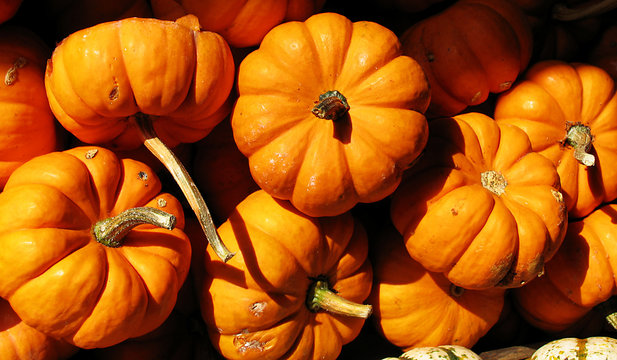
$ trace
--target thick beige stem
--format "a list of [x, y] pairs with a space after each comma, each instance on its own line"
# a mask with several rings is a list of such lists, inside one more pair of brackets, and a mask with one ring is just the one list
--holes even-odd
[[150, 207], [137, 207], [126, 210], [115, 216], [98, 221], [93, 228], [93, 233], [96, 240], [100, 243], [109, 247], [120, 247], [123, 243], [125, 235], [134, 227], [143, 224], [149, 224], [170, 230], [174, 229], [176, 222], [176, 217], [159, 209]]
[[185, 196], [191, 208], [194, 212], [204, 232], [209, 243], [219, 258], [225, 263], [235, 255], [229, 251], [220, 238], [217, 232], [211, 215], [207, 207], [204, 199], [190, 175], [181, 162], [169, 148], [159, 139], [154, 130], [151, 121], [145, 116], [136, 116], [136, 122], [144, 138], [144, 144], [150, 151], [154, 155], [161, 161], [171, 174]]
[[347, 316], [364, 318], [365, 319], [369, 317], [372, 312], [372, 305], [354, 303], [338, 295], [330, 289], [327, 282], [323, 280], [317, 280], [311, 288], [307, 297], [307, 306], [313, 311], [324, 310], [331, 313]]

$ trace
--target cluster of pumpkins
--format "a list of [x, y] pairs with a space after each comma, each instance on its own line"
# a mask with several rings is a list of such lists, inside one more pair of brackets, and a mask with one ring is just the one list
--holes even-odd
[[[617, 283], [617, 118], [617, 1], [434, 0], [368, 1], [319, 0], [217, 1], [181, 0], [63, 1], [5, 0], [0, 3], [0, 98], [3, 110], [0, 120], [0, 360], [113, 359], [335, 359], [398, 356], [403, 359], [479, 359], [471, 349], [496, 329], [509, 309], [552, 342], [540, 348], [530, 359], [608, 359], [617, 354], [613, 338], [598, 336], [617, 329]], [[600, 310], [602, 330], [585, 339], [557, 339]], [[372, 348], [371, 336], [388, 346]]]

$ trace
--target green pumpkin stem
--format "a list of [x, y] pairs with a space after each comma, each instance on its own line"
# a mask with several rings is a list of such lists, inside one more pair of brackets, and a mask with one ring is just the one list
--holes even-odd
[[307, 297], [307, 305], [311, 311], [316, 312], [322, 310], [326, 311], [330, 313], [354, 317], [368, 318], [372, 312], [372, 306], [365, 304], [359, 304], [348, 300], [338, 295], [332, 290], [331, 290], [326, 280], [317, 280], [312, 284]]
[[209, 243], [219, 258], [225, 263], [229, 260], [236, 254], [230, 252], [219, 237], [214, 222], [203, 197], [188, 172], [180, 161], [175, 155], [158, 137], [153, 127], [152, 122], [145, 114], [138, 114], [135, 118], [136, 123], [141, 132], [146, 147], [167, 169], [171, 174], [189, 203], [189, 205], [194, 212], [204, 232]]
[[115, 248], [122, 246], [126, 234], [138, 225], [149, 224], [170, 230], [174, 229], [176, 222], [176, 217], [173, 215], [156, 208], [150, 207], [137, 207], [126, 210], [115, 216], [98, 221], [93, 228], [93, 233], [96, 241], [106, 246]]
[[319, 96], [319, 100], [313, 108], [312, 113], [319, 118], [335, 121], [342, 118], [347, 113], [350, 108], [346, 98], [341, 93], [336, 90], [332, 90], [322, 94]]
[[595, 166], [595, 156], [589, 153], [589, 151], [593, 142], [593, 137], [590, 128], [580, 123], [577, 123], [570, 126], [567, 130], [565, 142], [568, 145], [572, 146], [574, 149], [574, 157], [582, 164], [586, 166]]
[[617, 8], [617, 0], [601, 0], [599, 1], [588, 1], [574, 7], [570, 7], [563, 3], [559, 3], [555, 4], [552, 10], [552, 17], [557, 20], [562, 21], [571, 21], [591, 17], [598, 16], [616, 8]]

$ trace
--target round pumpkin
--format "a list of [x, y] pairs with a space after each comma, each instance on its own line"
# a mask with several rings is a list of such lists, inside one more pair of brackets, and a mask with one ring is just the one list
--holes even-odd
[[222, 239], [236, 255], [226, 263], [215, 257], [210, 246], [204, 254], [202, 270], [194, 272], [204, 279], [195, 283], [200, 298], [201, 310], [212, 344], [227, 359], [336, 359], [343, 345], [353, 340], [359, 333], [371, 310], [370, 305], [361, 304], [370, 294], [372, 283], [372, 268], [368, 258], [368, 239], [363, 227], [348, 213], [333, 217], [313, 218], [301, 213], [286, 201], [276, 199], [259, 189], [241, 202], [218, 230]]
[[24, 323], [15, 313], [8, 302], [0, 297], [0, 358], [4, 360], [52, 360], [67, 359], [72, 355], [77, 352], [77, 348], [63, 341], [57, 340], [47, 335], [40, 332]]
[[527, 66], [531, 57], [533, 44], [531, 28], [522, 10], [510, 0], [459, 0], [440, 13], [427, 17], [408, 28], [401, 36], [403, 52], [418, 61], [425, 71], [428, 77], [432, 93], [431, 103], [427, 112], [428, 117], [449, 116], [457, 114], [469, 106], [480, 104], [487, 100], [490, 93], [499, 93], [507, 90]]
[[45, 63], [51, 51], [38, 36], [27, 28], [5, 25], [0, 30], [0, 74], [4, 75], [0, 87], [0, 103], [2, 107], [0, 118], [0, 190], [2, 189], [12, 171], [26, 161], [36, 156], [57, 150], [59, 147], [55, 121], [46, 96], [44, 81]]
[[391, 215], [393, 223], [403, 236], [409, 254], [430, 271], [444, 274], [453, 283], [463, 288], [480, 289], [494, 286], [517, 287], [530, 281], [543, 271], [544, 264], [555, 254], [564, 237], [568, 221], [565, 205], [559, 187], [560, 180], [554, 165], [547, 158], [533, 151], [527, 135], [517, 127], [496, 122], [488, 116], [478, 113], [468, 113], [449, 118], [434, 119], [429, 122], [429, 138], [424, 155], [406, 174], [405, 178], [392, 196]]
[[400, 43], [393, 32], [377, 23], [365, 21], [352, 22], [341, 14], [323, 13], [312, 16], [304, 22], [287, 22], [276, 27], [268, 33], [257, 50], [247, 55], [240, 65], [237, 82], [239, 94], [231, 119], [234, 138], [239, 150], [248, 157], [251, 174], [258, 186], [274, 197], [290, 201], [297, 208], [310, 216], [334, 216], [349, 210], [359, 202], [366, 203], [378, 201], [391, 194], [400, 182], [402, 173], [421, 153], [427, 138], [427, 122], [423, 114], [430, 100], [429, 86], [424, 73], [416, 61], [401, 54]]
[[573, 338], [565, 338], [554, 340], [540, 347], [532, 356], [530, 360], [613, 360], [617, 359], [617, 340], [613, 338], [602, 336], [596, 336], [583, 339]]
[[205, 30], [211, 31], [221, 34], [231, 46], [240, 48], [258, 45], [268, 31], [280, 23], [290, 21], [304, 21], [323, 7], [325, 0], [182, 0], [151, 0], [151, 5], [155, 17], [164, 19], [173, 20], [186, 14], [195, 14]]
[[528, 134], [533, 150], [545, 156], [555, 164], [561, 180], [561, 185], [569, 216], [573, 218], [580, 218], [585, 216], [602, 203], [611, 201], [617, 197], [617, 169], [612, 166], [617, 160], [617, 122], [613, 121], [617, 115], [617, 99], [615, 83], [608, 73], [599, 67], [580, 63], [570, 63], [554, 60], [548, 60], [534, 64], [520, 81], [509, 91], [499, 96], [496, 103], [494, 117], [498, 122], [517, 126]]
[[605, 302], [612, 296], [617, 295], [615, 276], [617, 272], [617, 227], [614, 222], [617, 204], [608, 204], [597, 209], [583, 219], [570, 221], [564, 242], [552, 260], [546, 264], [544, 275], [514, 292], [519, 311], [529, 323], [543, 330], [553, 332], [562, 331], [572, 326], [590, 312], [592, 308]]
[[421, 347], [434, 347], [447, 344], [471, 347], [498, 321], [504, 304], [505, 289], [495, 288], [479, 290], [464, 289], [453, 284], [441, 274], [428, 271], [418, 262], [412, 259], [407, 253], [401, 236], [392, 227], [386, 227], [381, 233], [372, 250], [374, 274], [374, 284], [368, 301], [373, 307], [372, 319], [378, 331], [390, 342], [405, 351]]
[[0, 24], [12, 19], [19, 9], [23, 0], [4, 0], [0, 2]]
[[16, 313], [25, 323], [41, 332], [83, 348], [105, 347], [150, 332], [163, 323], [175, 305], [177, 294], [189, 270], [191, 251], [189, 240], [183, 231], [184, 219], [182, 206], [177, 199], [166, 193], [160, 193], [162, 185], [156, 175], [144, 164], [128, 159], [119, 160], [110, 150], [90, 146], [49, 153], [32, 159], [14, 171], [0, 197], [0, 279], [0, 296], [8, 300]]

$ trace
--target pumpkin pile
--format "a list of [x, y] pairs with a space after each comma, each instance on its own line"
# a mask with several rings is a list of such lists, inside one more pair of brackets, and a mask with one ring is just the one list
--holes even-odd
[[[359, 3], [351, 0], [120, 0], [20, 0], [0, 3], [0, 97], [4, 111], [0, 115], [0, 344], [1, 360], [122, 359], [405, 359], [480, 358], [487, 352], [562, 339], [571, 347], [607, 342], [617, 330], [617, 131], [617, 0], [372, 0]], [[532, 359], [552, 357], [541, 348]]]

